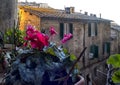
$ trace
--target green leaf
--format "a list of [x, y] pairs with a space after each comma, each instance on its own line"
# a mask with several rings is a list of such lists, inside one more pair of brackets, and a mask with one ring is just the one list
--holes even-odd
[[114, 68], [116, 68], [120, 67], [120, 54], [114, 54], [116, 55], [111, 55], [107, 61], [107, 64], [112, 64]]
[[73, 61], [77, 59], [77, 57], [73, 54], [70, 55], [70, 60]]
[[68, 54], [68, 50], [65, 48], [63, 48], [63, 52], [66, 54]]
[[52, 48], [48, 48], [46, 52], [50, 54], [55, 56], [54, 50]]
[[112, 79], [114, 83], [120, 83], [120, 70], [117, 71], [113, 73], [115, 74], [112, 75]]

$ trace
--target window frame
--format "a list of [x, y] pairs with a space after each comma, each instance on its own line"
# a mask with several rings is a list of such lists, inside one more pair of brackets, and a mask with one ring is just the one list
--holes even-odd
[[97, 36], [98, 31], [97, 33], [98, 30], [98, 27], [96, 22], [90, 22], [92, 23], [88, 23], [88, 36], [90, 37]]
[[[60, 27], [60, 38], [61, 40], [64, 36], [64, 34], [68, 34], [69, 33], [73, 34], [73, 23], [59, 23]], [[62, 26], [61, 27], [61, 25], [62, 25]]]

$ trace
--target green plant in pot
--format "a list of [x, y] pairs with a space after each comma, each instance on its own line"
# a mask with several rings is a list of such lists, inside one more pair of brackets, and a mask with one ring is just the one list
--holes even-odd
[[[49, 31], [50, 32], [50, 36], [47, 35], [36, 30], [31, 26], [28, 26], [26, 32], [26, 34], [24, 46], [30, 47], [28, 48], [30, 49], [25, 49], [23, 52], [18, 55], [16, 61], [11, 65], [11, 69], [8, 76], [7, 75], [5, 79], [6, 81], [6, 85], [12, 85], [16, 83], [18, 84], [19, 83], [22, 85], [74, 85], [72, 84], [79, 85], [83, 85], [85, 84], [80, 84], [77, 79], [78, 79], [78, 75], [80, 74], [79, 69], [77, 65], [77, 63], [84, 52], [86, 48], [83, 50], [78, 58], [72, 54], [69, 53], [66, 49], [61, 46], [57, 46], [55, 43], [50, 41], [50, 37], [54, 37], [57, 33], [54, 29], [54, 27], [52, 26]], [[67, 33], [61, 41], [61, 43], [65, 43], [66, 42], [72, 38], [72, 34], [69, 33], [68, 35]], [[79, 77], [80, 79], [80, 76]]]

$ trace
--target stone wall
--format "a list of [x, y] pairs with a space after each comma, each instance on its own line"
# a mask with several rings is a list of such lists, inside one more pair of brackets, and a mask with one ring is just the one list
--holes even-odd
[[114, 33], [115, 36], [113, 36], [111, 35], [111, 54], [114, 54], [119, 53], [119, 34], [120, 32], [118, 30], [114, 29], [111, 28], [111, 34]]
[[29, 24], [33, 25], [34, 26], [38, 29], [40, 29], [40, 18], [39, 17], [28, 12], [21, 8], [19, 8], [19, 23], [20, 21], [19, 25], [19, 29], [23, 30], [27, 28], [25, 27]]
[[1, 0], [0, 3], [0, 31], [5, 32], [5, 30], [9, 28], [13, 28], [15, 23], [16, 25], [17, 23], [17, 0]]

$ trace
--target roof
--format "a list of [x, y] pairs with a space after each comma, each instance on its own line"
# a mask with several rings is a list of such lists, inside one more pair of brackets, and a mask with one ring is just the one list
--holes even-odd
[[111, 28], [115, 30], [120, 31], [120, 25], [115, 24], [111, 24]]
[[111, 20], [99, 18], [94, 16], [89, 16], [84, 14], [78, 13], [74, 12], [76, 13], [68, 14], [64, 13], [56, 9], [50, 8], [39, 8], [27, 7], [23, 7], [25, 11], [27, 11], [38, 16], [42, 18], [57, 18], [61, 19], [59, 18], [68, 19], [82, 20], [89, 20], [100, 21], [104, 21], [111, 22]]

